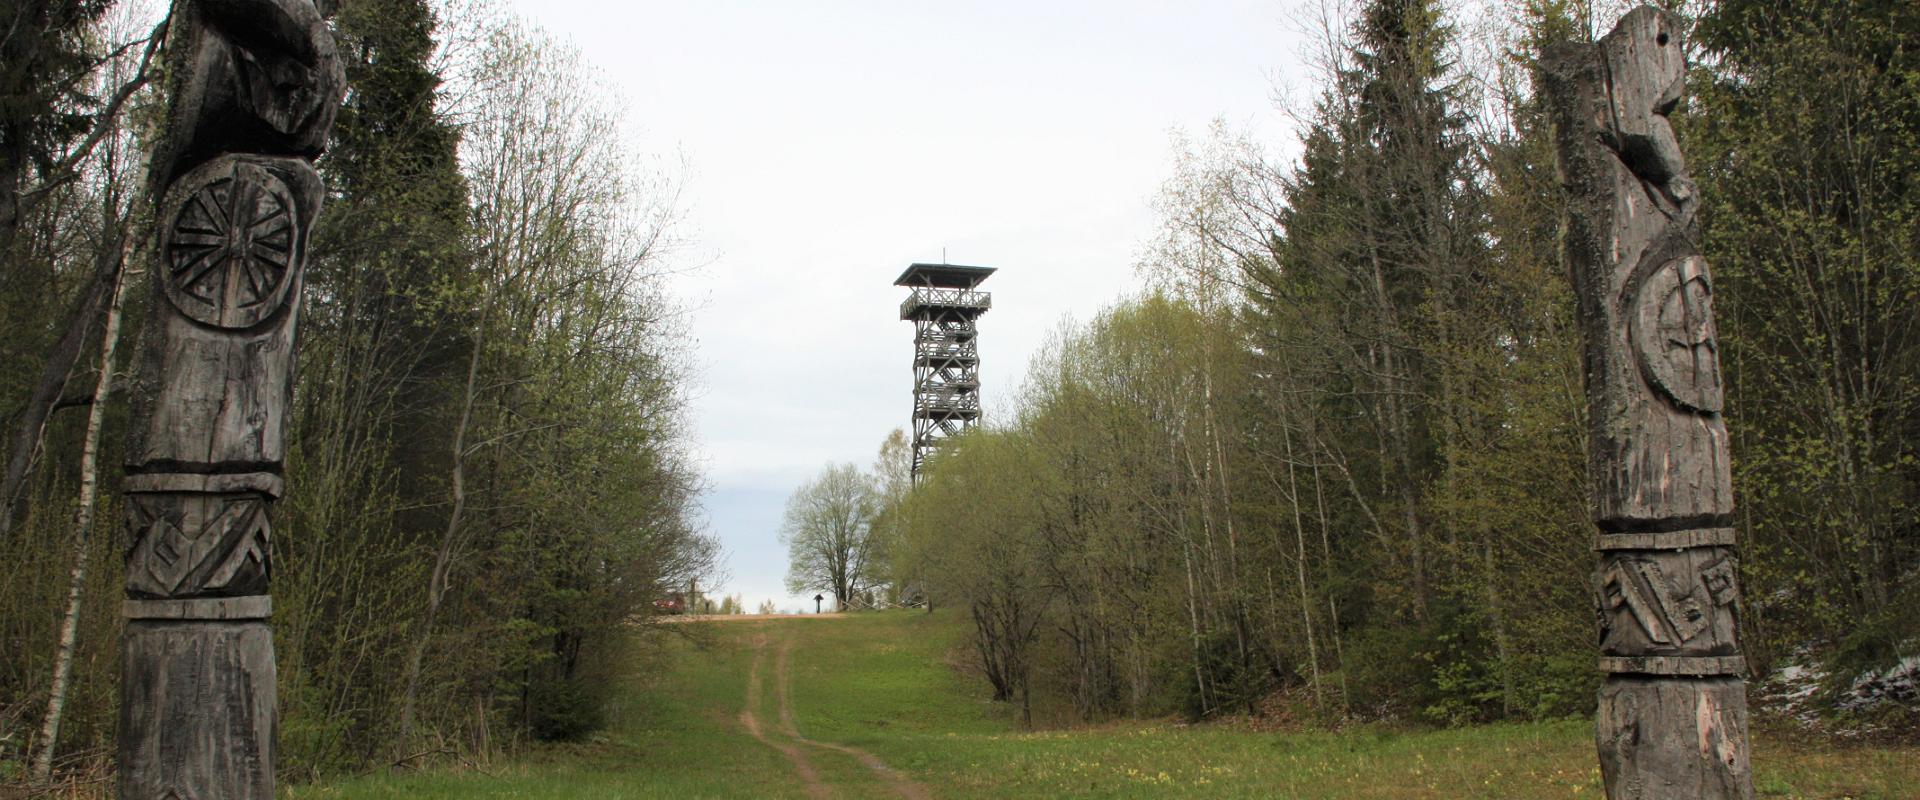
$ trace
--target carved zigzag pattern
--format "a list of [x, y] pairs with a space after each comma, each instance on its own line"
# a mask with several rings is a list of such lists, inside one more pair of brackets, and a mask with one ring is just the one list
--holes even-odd
[[270, 527], [263, 497], [256, 495], [167, 494], [133, 495], [129, 504], [130, 526], [134, 534], [129, 560], [128, 580], [130, 593], [158, 597], [191, 597], [205, 594], [256, 593], [263, 590], [269, 562]]

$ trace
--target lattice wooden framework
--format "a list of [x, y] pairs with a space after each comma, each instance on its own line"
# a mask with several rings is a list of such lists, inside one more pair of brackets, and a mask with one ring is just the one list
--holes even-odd
[[914, 263], [894, 283], [912, 290], [900, 308], [900, 319], [914, 321], [915, 331], [912, 474], [917, 481], [933, 452], [947, 440], [975, 426], [981, 417], [977, 319], [991, 308], [991, 294], [976, 290], [996, 269], [976, 266]]

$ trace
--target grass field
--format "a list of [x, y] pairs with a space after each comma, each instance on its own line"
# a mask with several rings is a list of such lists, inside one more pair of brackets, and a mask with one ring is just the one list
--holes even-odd
[[[697, 623], [702, 644], [677, 646], [670, 668], [627, 691], [600, 742], [541, 749], [506, 765], [393, 773], [291, 789], [293, 798], [1002, 798], [1595, 798], [1601, 795], [1589, 723], [1578, 721], [1417, 732], [1365, 728], [1334, 733], [1258, 733], [1228, 725], [1182, 725], [1166, 722], [1110, 724], [1091, 728], [1021, 732], [1009, 708], [997, 707], [947, 665], [960, 631], [949, 618], [902, 612], [819, 620], [789, 619]], [[1920, 748], [1876, 748], [1814, 743], [1760, 735], [1754, 757], [1758, 794], [1768, 798], [1920, 798]]]

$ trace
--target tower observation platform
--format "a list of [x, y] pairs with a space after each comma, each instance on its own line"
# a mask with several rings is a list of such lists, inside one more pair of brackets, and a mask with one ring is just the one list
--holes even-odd
[[912, 473], [916, 481], [934, 451], [946, 441], [977, 425], [981, 416], [977, 318], [991, 308], [991, 295], [976, 288], [997, 270], [988, 267], [916, 263], [909, 266], [894, 283], [912, 290], [900, 307], [900, 319], [914, 321], [915, 331]]

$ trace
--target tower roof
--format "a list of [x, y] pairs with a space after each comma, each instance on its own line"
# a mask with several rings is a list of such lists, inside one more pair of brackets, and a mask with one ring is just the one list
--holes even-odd
[[971, 289], [975, 287], [996, 271], [996, 268], [960, 265], [915, 263], [907, 268], [895, 282], [897, 286]]

